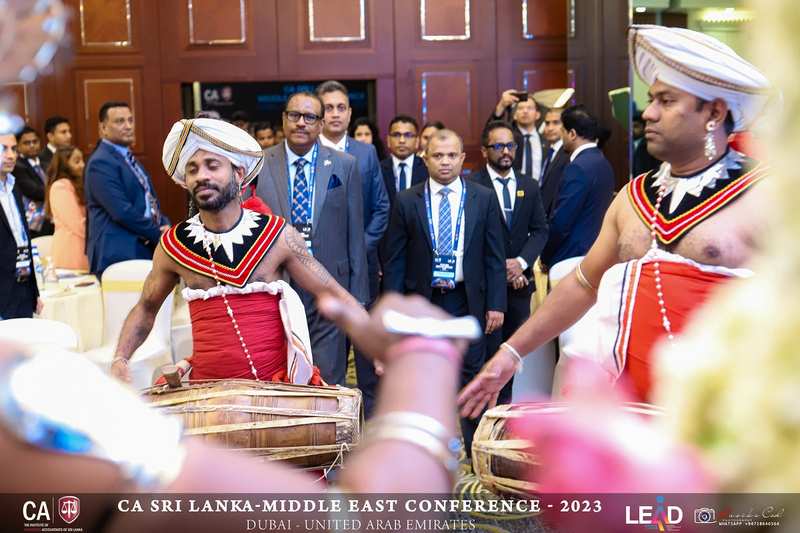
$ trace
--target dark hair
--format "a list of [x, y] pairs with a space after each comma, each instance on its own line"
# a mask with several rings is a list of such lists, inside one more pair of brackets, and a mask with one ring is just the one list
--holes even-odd
[[333, 92], [341, 92], [349, 99], [349, 94], [347, 89], [341, 82], [334, 80], [328, 80], [318, 85], [316, 89], [316, 94], [321, 97], [322, 95]]
[[299, 91], [289, 95], [287, 99], [285, 104], [284, 111], [288, 109], [289, 102], [293, 99], [297, 97], [306, 97], [311, 98], [315, 100], [319, 103], [320, 114], [324, 114], [324, 105], [321, 99], [317, 94], [307, 91]]
[[601, 126], [593, 115], [591, 115], [584, 105], [578, 104], [565, 109], [562, 113], [561, 118], [563, 126], [566, 131], [570, 131], [574, 130], [579, 137], [591, 141], [597, 141], [598, 147], [602, 147], [609, 138], [611, 134], [610, 130]]
[[430, 127], [434, 127], [438, 130], [446, 129], [445, 125], [440, 121], [429, 121], [424, 124], [420, 130], [420, 133], [424, 131], [426, 129]]
[[48, 218], [52, 218], [52, 212], [50, 204], [50, 191], [53, 184], [60, 179], [68, 179], [73, 183], [78, 201], [81, 206], [85, 205], [84, 190], [84, 180], [83, 175], [79, 176], [75, 176], [71, 174], [68, 164], [69, 159], [78, 148], [74, 146], [69, 146], [62, 148], [58, 148], [53, 155], [51, 162], [47, 170], [47, 181], [45, 197], [45, 213]]
[[481, 145], [485, 147], [488, 145], [489, 136], [491, 132], [497, 129], [507, 129], [513, 133], [513, 128], [508, 122], [500, 120], [493, 120], [486, 124], [482, 132], [481, 137]]
[[350, 136], [355, 138], [355, 131], [360, 126], [366, 126], [370, 129], [372, 136], [372, 143], [376, 150], [377, 154], [379, 160], [384, 160], [386, 153], [385, 148], [378, 129], [376, 125], [367, 117], [360, 117], [353, 121], [350, 127]]
[[45, 120], [44, 127], [45, 134], [52, 133], [60, 124], [65, 123], [69, 124], [69, 120], [62, 116], [57, 115], [48, 118]]
[[235, 122], [236, 121], [250, 122], [249, 121], [249, 116], [247, 112], [243, 110], [237, 110], [232, 113], [231, 117], [231, 121]]
[[[729, 109], [725, 118], [723, 125], [726, 135], [730, 135], [733, 131], [735, 126], [735, 122], [733, 118], [732, 114]], [[695, 110], [699, 112], [705, 104], [712, 102], [697, 97], [697, 104]]]
[[258, 132], [262, 130], [269, 129], [275, 131], [275, 129], [272, 124], [271, 122], [265, 122], [267, 121], [263, 122], [258, 122], [253, 125], [253, 133], [254, 135]]
[[19, 143], [23, 135], [30, 133], [35, 133], [38, 138], [38, 134], [37, 131], [33, 128], [27, 125], [26, 124], [16, 135], [16, 139], [18, 143]]
[[104, 122], [108, 117], [108, 113], [109, 109], [119, 107], [123, 107], [129, 109], [131, 109], [130, 105], [126, 102], [122, 101], [108, 101], [103, 103], [99, 111], [99, 121]]
[[401, 114], [396, 116], [389, 122], [389, 130], [391, 130], [392, 126], [397, 123], [408, 123], [413, 125], [418, 134], [420, 130], [419, 129], [418, 122], [412, 117], [408, 115]]

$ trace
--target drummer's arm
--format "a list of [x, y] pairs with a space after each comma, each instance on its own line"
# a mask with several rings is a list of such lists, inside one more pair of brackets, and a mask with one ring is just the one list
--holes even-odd
[[586, 287], [578, 280], [577, 269], [561, 280], [545, 299], [542, 306], [506, 341], [523, 356], [531, 352], [564, 331], [580, 319], [596, 301], [599, 283], [605, 271], [619, 261], [618, 248], [619, 231], [618, 226], [619, 214], [628, 200], [627, 194], [618, 194], [606, 214], [598, 237], [581, 263], [580, 268], [586, 280], [592, 288]]
[[283, 264], [292, 279], [304, 289], [318, 298], [324, 294], [330, 294], [337, 298], [342, 300], [366, 313], [356, 299], [336, 281], [320, 262], [315, 259], [308, 251], [305, 242], [301, 236], [294, 228], [287, 224], [283, 231], [282, 238], [278, 243], [283, 257]]
[[122, 359], [129, 360], [137, 348], [144, 342], [151, 330], [156, 316], [168, 294], [172, 291], [179, 279], [177, 273], [171, 269], [171, 261], [159, 245], [154, 254], [152, 268], [145, 281], [141, 297], [128, 315], [122, 328], [114, 358], [115, 362]]

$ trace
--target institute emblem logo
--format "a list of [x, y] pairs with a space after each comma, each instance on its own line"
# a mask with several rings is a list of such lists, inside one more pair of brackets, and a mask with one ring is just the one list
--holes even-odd
[[78, 497], [74, 496], [64, 496], [58, 499], [58, 514], [63, 521], [67, 524], [72, 524], [78, 517], [80, 513], [80, 501]]

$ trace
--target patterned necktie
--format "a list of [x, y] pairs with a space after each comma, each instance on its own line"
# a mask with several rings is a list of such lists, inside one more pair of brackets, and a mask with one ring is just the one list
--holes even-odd
[[439, 209], [439, 220], [438, 243], [437, 250], [439, 255], [446, 256], [452, 255], [453, 251], [452, 232], [452, 219], [450, 206], [448, 196], [451, 191], [447, 186], [439, 191], [441, 198]]
[[402, 162], [399, 165], [398, 184], [397, 189], [398, 193], [406, 188], [406, 163]]
[[310, 209], [309, 186], [307, 178], [304, 169], [307, 162], [305, 158], [299, 158], [294, 164], [296, 167], [296, 172], [293, 189], [292, 208], [291, 212], [293, 224], [304, 224], [310, 222]]
[[42, 168], [39, 163], [32, 163], [32, 166], [34, 170], [43, 183], [46, 184], [47, 180], [47, 176]]
[[523, 172], [529, 177], [533, 179], [534, 178], [532, 170], [533, 170], [532, 146], [531, 141], [531, 134], [523, 134], [524, 140], [524, 152], [525, 166]]
[[506, 222], [509, 227], [511, 226], [512, 222], [513, 207], [512, 207], [510, 191], [508, 185], [511, 178], [496, 178], [502, 184], [503, 188], [503, 210]]
[[145, 193], [145, 200], [149, 209], [149, 215], [155, 223], [159, 224], [160, 218], [160, 213], [157, 202], [149, 186], [148, 179], [146, 175], [139, 165], [132, 152], [128, 151], [126, 155], [127, 160]]

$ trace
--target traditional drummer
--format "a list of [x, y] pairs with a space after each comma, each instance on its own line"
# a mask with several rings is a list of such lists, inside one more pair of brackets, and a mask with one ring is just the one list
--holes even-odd
[[462, 413], [477, 416], [485, 404], [492, 404], [525, 355], [571, 326], [597, 302], [594, 334], [586, 332], [580, 336], [584, 349], [572, 355], [595, 359], [615, 378], [627, 374], [639, 399], [648, 399], [654, 376], [650, 359], [652, 348], [659, 340], [674, 338], [689, 317], [721, 283], [741, 275], [766, 232], [765, 193], [758, 185], [768, 174], [768, 168], [727, 147], [728, 134], [749, 129], [760, 116], [771, 95], [770, 83], [758, 70], [717, 39], [690, 30], [657, 26], [633, 26], [629, 34], [631, 61], [640, 77], [648, 84], [650, 102], [643, 114], [649, 153], [664, 162], [659, 169], [634, 178], [612, 203], [605, 217], [600, 234], [581, 264], [553, 290], [539, 310], [508, 340], [461, 395]]
[[257, 142], [244, 131], [221, 120], [200, 118], [175, 122], [165, 141], [162, 159], [167, 172], [177, 184], [187, 189], [200, 212], [163, 233], [140, 299], [128, 316], [123, 326], [111, 368], [112, 375], [130, 381], [129, 360], [148, 335], [162, 303], [179, 280], [184, 280], [183, 296], [189, 303], [193, 337], [193, 355], [178, 365], [183, 374], [191, 365], [191, 379], [250, 379], [308, 384], [322, 384], [313, 362], [304, 308], [298, 296], [282, 278], [286, 273], [301, 286], [318, 297], [327, 292], [360, 309], [358, 304], [308, 252], [302, 237], [283, 218], [242, 208], [240, 192], [259, 172], [263, 163], [263, 152]]

